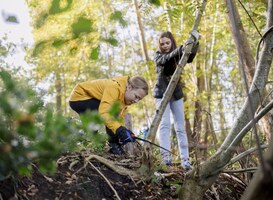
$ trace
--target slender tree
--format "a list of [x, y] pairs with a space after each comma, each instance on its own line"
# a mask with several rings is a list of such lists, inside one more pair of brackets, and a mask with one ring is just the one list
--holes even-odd
[[[193, 199], [202, 199], [204, 193], [214, 182], [217, 178], [219, 174], [228, 163], [231, 159], [234, 153], [236, 148], [240, 143], [248, 131], [254, 126], [256, 121], [261, 118], [261, 115], [258, 119], [251, 117], [249, 109], [251, 106], [255, 112], [258, 107], [260, 94], [263, 94], [268, 76], [270, 67], [272, 63], [272, 53], [271, 49], [273, 48], [273, 29], [267, 26], [266, 32], [263, 37], [264, 44], [262, 49], [255, 73], [249, 92], [248, 97], [245, 101], [233, 124], [232, 128], [229, 132], [224, 142], [215, 154], [199, 166], [198, 166], [187, 174], [187, 178], [184, 183], [180, 193], [179, 198], [184, 200]], [[268, 21], [272, 21], [272, 15], [268, 12]], [[269, 7], [268, 11], [272, 11], [272, 3], [269, 3], [268, 6]], [[264, 163], [262, 162], [263, 170], [264, 168]], [[270, 110], [273, 107], [269, 107]]]

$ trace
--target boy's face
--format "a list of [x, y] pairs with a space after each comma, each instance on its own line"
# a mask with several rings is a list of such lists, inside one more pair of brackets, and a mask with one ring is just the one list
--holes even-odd
[[130, 105], [136, 103], [142, 99], [146, 96], [146, 92], [142, 89], [134, 89], [131, 85], [127, 85], [124, 97], [125, 105]]

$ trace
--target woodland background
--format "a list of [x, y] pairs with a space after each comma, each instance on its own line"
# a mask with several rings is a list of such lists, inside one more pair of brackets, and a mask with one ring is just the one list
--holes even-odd
[[[48, 142], [45, 138], [54, 136], [59, 140], [64, 140], [55, 135], [62, 130], [69, 141], [70, 133], [75, 133], [81, 128], [88, 132], [92, 129], [87, 117], [82, 126], [77, 123], [78, 116], [69, 108], [68, 101], [69, 95], [76, 83], [83, 81], [122, 75], [143, 75], [150, 83], [150, 94], [143, 100], [129, 109], [132, 119], [132, 129], [138, 135], [145, 126], [150, 126], [155, 113], [155, 104], [152, 95], [152, 91], [155, 80], [155, 67], [153, 56], [158, 46], [158, 39], [161, 32], [169, 30], [174, 34], [178, 44], [184, 44], [193, 26], [197, 11], [203, 2], [194, 0], [167, 1], [157, 0], [142, 1], [94, 0], [28, 0], [27, 3], [32, 21], [33, 33], [35, 44], [31, 46], [11, 44], [4, 36], [0, 41], [1, 52], [0, 59], [2, 74], [1, 93], [2, 113], [1, 126], [6, 127], [2, 133], [0, 143], [2, 153], [15, 153], [14, 138], [25, 147], [20, 135], [24, 135], [29, 139], [38, 141], [43, 144], [47, 142], [46, 148], [54, 146], [54, 141]], [[257, 0], [225, 1], [216, 0], [207, 2], [198, 28], [200, 48], [194, 62], [186, 65], [181, 75], [184, 86], [186, 127], [191, 146], [191, 155], [193, 163], [198, 164], [216, 154], [232, 129], [248, 95], [248, 89], [252, 83], [260, 52], [260, 40], [269, 27], [271, 18], [269, 10], [272, 1]], [[269, 143], [272, 132], [272, 114], [268, 113], [265, 117], [260, 120], [256, 127], [248, 132], [233, 152], [239, 154], [256, 146], [258, 140], [260, 145]], [[233, 161], [227, 165], [228, 170], [238, 170], [245, 169], [241, 175], [245, 182], [249, 183], [252, 176], [248, 172], [255, 172], [259, 163], [259, 153], [254, 153], [237, 162]], [[260, 98], [254, 107], [254, 111], [265, 106], [272, 98], [272, 71], [268, 70], [263, 89], [267, 92], [259, 94]], [[1, 179], [5, 179], [11, 173], [6, 164], [12, 165], [12, 174], [28, 174], [32, 169], [28, 164], [18, 172], [22, 161], [13, 162], [10, 156], [2, 165]], [[25, 69], [21, 66], [11, 65], [4, 59], [13, 54], [16, 48], [23, 48], [27, 53], [25, 59], [29, 66]], [[37, 145], [34, 149], [26, 148], [25, 152], [32, 152], [31, 156], [23, 154], [23, 163], [42, 157], [39, 153], [43, 147]], [[68, 149], [68, 145], [61, 146], [53, 150], [55, 154], [50, 155], [56, 157]], [[16, 15], [6, 18], [7, 23], [18, 23]], [[44, 160], [41, 164], [45, 170], [55, 168]], [[101, 124], [100, 118], [91, 114], [92, 123]], [[71, 116], [76, 123], [67, 128], [67, 119], [71, 120]], [[70, 140], [72, 144], [77, 136], [73, 136]], [[32, 135], [29, 137], [29, 130], [33, 130]], [[13, 137], [5, 137], [11, 133]]]

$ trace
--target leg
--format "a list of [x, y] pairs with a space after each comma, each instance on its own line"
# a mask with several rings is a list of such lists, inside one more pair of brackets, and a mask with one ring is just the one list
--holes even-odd
[[99, 105], [100, 105], [100, 101], [96, 99], [92, 98], [94, 99], [90, 99], [81, 101], [70, 101], [69, 104], [71, 108], [79, 114], [82, 114], [86, 112], [87, 110], [98, 111]]
[[[174, 119], [174, 123], [177, 137], [179, 150], [180, 154], [181, 162], [183, 167], [184, 168], [188, 168], [187, 166], [183, 166], [185, 164], [187, 164], [189, 157], [189, 151], [187, 134], [186, 132], [184, 122], [185, 124], [184, 115], [184, 108], [183, 99], [179, 99], [181, 100], [173, 101], [170, 104]], [[189, 162], [188, 165], [190, 166]]]
[[[84, 100], [80, 101], [70, 101], [69, 104], [72, 109], [80, 115], [84, 114], [87, 110], [95, 111], [99, 111], [98, 110], [100, 103], [100, 101], [96, 99], [93, 98], [93, 99]], [[94, 130], [94, 132], [97, 132], [97, 130]]]
[[[159, 138], [160, 146], [161, 146], [169, 150], [171, 149], [170, 138], [170, 104], [168, 103], [166, 108], [163, 114], [159, 127]], [[165, 164], [171, 164], [172, 161], [171, 154], [165, 150], [164, 149], [160, 149], [160, 151], [162, 158], [162, 162]], [[158, 108], [160, 105], [162, 99], [156, 99], [156, 107]]]

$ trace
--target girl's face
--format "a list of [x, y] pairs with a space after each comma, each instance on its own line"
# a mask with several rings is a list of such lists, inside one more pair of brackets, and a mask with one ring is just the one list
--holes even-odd
[[172, 45], [172, 43], [170, 39], [166, 37], [161, 37], [163, 38], [160, 38], [159, 42], [160, 48], [162, 52], [162, 53], [166, 53], [170, 52]]
[[124, 97], [125, 105], [130, 105], [136, 103], [142, 99], [146, 96], [146, 92], [142, 89], [135, 89], [130, 85], [128, 84], [126, 88], [125, 94]]

